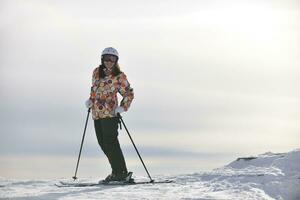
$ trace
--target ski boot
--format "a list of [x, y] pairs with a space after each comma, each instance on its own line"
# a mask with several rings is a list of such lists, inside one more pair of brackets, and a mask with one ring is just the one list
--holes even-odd
[[99, 181], [99, 183], [103, 183], [120, 182], [127, 183], [127, 182], [129, 183], [134, 182], [134, 178], [133, 180], [132, 175], [133, 173], [131, 172], [125, 172], [116, 174], [113, 173], [109, 175], [103, 180]]

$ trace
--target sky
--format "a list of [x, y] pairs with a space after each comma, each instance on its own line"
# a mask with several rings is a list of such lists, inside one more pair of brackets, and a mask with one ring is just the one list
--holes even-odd
[[[268, 151], [279, 152], [289, 151], [300, 147], [300, 82], [298, 76], [300, 72], [300, 5], [299, 1], [259, 0], [223, 1], [219, 0], [151, 1], [76, 1], [0, 0], [0, 6], [0, 100], [0, 138], [0, 176], [25, 177], [34, 169], [32, 165], [44, 167], [46, 160], [57, 159], [61, 156], [75, 161], [77, 156], [87, 113], [84, 103], [89, 96], [92, 72], [100, 63], [100, 54], [105, 47], [112, 46], [118, 50], [120, 55], [119, 63], [135, 91], [135, 98], [128, 112], [123, 114], [124, 120], [141, 152], [153, 163], [163, 163], [167, 158], [170, 163], [164, 163], [160, 169], [168, 169], [168, 164], [185, 163], [179, 170], [185, 171], [217, 167], [239, 156], [252, 155]], [[84, 155], [92, 159], [103, 158], [94, 133], [92, 120], [90, 117], [84, 148]], [[125, 154], [133, 160], [137, 159], [125, 131], [120, 130], [120, 140]], [[33, 163], [23, 171], [15, 166], [23, 166], [17, 161]], [[165, 173], [157, 169], [156, 173]]]

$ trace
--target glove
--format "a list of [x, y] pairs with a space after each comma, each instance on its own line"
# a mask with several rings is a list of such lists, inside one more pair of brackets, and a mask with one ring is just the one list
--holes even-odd
[[117, 113], [121, 113], [120, 114], [125, 111], [123, 107], [122, 106], [118, 106], [115, 110], [115, 115], [117, 115]]
[[87, 108], [91, 108], [93, 105], [93, 103], [91, 99], [87, 99], [89, 100], [86, 100], [85, 105]]

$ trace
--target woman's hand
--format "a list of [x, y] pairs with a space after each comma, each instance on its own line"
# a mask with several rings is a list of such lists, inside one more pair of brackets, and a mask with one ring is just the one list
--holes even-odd
[[119, 112], [120, 114], [125, 111], [123, 107], [122, 106], [118, 106], [115, 110], [115, 112], [116, 116]]
[[93, 103], [91, 99], [87, 99], [89, 100], [86, 100], [85, 105], [87, 108], [91, 108], [93, 105]]

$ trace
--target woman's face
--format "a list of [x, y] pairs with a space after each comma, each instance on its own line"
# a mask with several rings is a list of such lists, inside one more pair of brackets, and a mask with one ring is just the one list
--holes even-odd
[[115, 64], [117, 60], [117, 57], [112, 55], [104, 55], [103, 59], [105, 67], [109, 70], [111, 70]]

